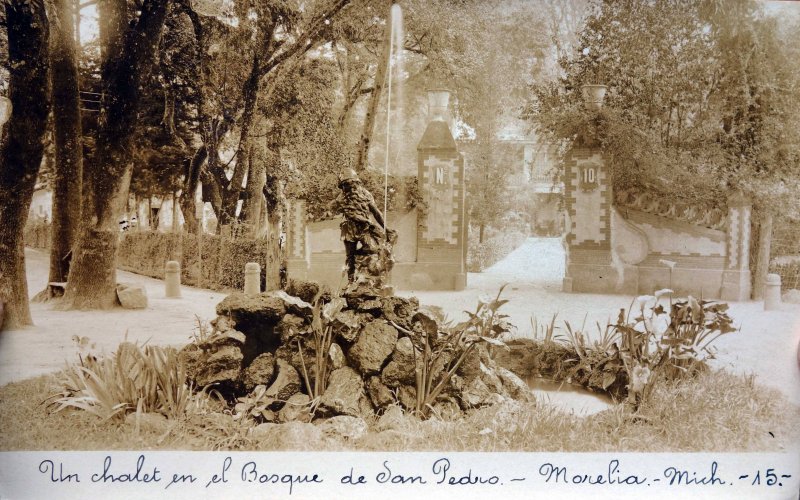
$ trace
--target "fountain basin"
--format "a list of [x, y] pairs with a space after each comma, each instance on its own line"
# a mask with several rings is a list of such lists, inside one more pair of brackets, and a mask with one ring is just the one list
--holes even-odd
[[609, 395], [588, 391], [582, 387], [564, 382], [559, 382], [531, 375], [524, 380], [538, 400], [549, 404], [569, 413], [581, 416], [591, 415], [612, 408], [615, 404]]

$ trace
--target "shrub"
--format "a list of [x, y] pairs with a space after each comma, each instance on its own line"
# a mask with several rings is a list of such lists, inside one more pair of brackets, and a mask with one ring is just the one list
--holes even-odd
[[244, 265], [249, 262], [258, 262], [262, 268], [262, 281], [265, 277], [268, 250], [266, 241], [243, 238], [232, 238], [215, 235], [202, 235], [140, 231], [132, 231], [124, 234], [120, 242], [118, 253], [118, 264], [123, 269], [157, 278], [163, 278], [165, 263], [169, 260], [178, 260], [181, 264], [181, 279], [184, 284], [218, 290], [243, 288], [244, 280]]
[[32, 248], [47, 249], [50, 247], [51, 231], [51, 224], [45, 220], [41, 219], [29, 219], [24, 228], [23, 233], [23, 238], [25, 245]]
[[[671, 302], [668, 311], [658, 302], [662, 295], [672, 294], [672, 290], [660, 290], [653, 296], [641, 296], [636, 299], [638, 310], [627, 313], [621, 308], [617, 323], [611, 327], [620, 335], [619, 352], [629, 378], [629, 388], [628, 400], [638, 407], [647, 397], [652, 388], [652, 382], [661, 371], [668, 379], [680, 378], [684, 374], [690, 374], [704, 367], [704, 360], [714, 356], [712, 344], [718, 336], [736, 331], [727, 312], [728, 304], [703, 300], [699, 301], [691, 296], [684, 300]], [[631, 312], [638, 314], [631, 320]]]
[[186, 384], [186, 374], [175, 349], [169, 347], [147, 346], [143, 348], [135, 344], [125, 342], [120, 345], [112, 357], [101, 359], [88, 356], [79, 363], [71, 366], [60, 375], [59, 383], [63, 388], [62, 392], [53, 396], [54, 400], [51, 404], [57, 405], [56, 412], [68, 407], [83, 409], [105, 420], [122, 416], [131, 411], [141, 413], [158, 412], [169, 418], [176, 418], [184, 414], [192, 396], [191, 387]]

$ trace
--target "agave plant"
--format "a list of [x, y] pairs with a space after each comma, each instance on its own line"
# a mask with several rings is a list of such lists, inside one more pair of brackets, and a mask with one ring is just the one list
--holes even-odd
[[175, 349], [152, 346], [141, 347], [135, 344], [123, 342], [112, 357], [101, 359], [89, 357], [79, 363], [66, 368], [59, 381], [62, 387], [62, 392], [53, 396], [51, 405], [57, 405], [56, 412], [68, 407], [78, 408], [92, 413], [105, 420], [123, 416], [127, 411], [150, 412], [159, 412], [170, 418], [176, 418], [184, 414], [192, 398], [192, 387], [186, 383], [186, 374]]

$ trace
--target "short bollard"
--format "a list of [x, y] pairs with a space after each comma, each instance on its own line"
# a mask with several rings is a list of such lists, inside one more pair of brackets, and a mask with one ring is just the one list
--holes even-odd
[[261, 269], [259, 263], [250, 262], [245, 265], [245, 270], [244, 293], [248, 295], [254, 295], [260, 293], [260, 279]]
[[181, 298], [181, 280], [180, 263], [176, 261], [167, 261], [165, 268], [165, 296], [168, 298]]
[[764, 297], [764, 311], [779, 310], [781, 305], [781, 279], [780, 275], [772, 273], [767, 275], [765, 280]]

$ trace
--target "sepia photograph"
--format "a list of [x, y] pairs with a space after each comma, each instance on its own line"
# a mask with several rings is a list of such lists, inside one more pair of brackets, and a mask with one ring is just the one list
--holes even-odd
[[101, 487], [113, 497], [227, 498], [235, 482], [249, 496], [335, 498], [370, 495], [429, 498], [520, 497], [526, 490], [593, 498], [656, 498], [641, 488], [666, 486], [686, 498], [800, 498], [800, 2], [772, 0], [3, 0], [0, 9], [0, 498], [80, 498]]

